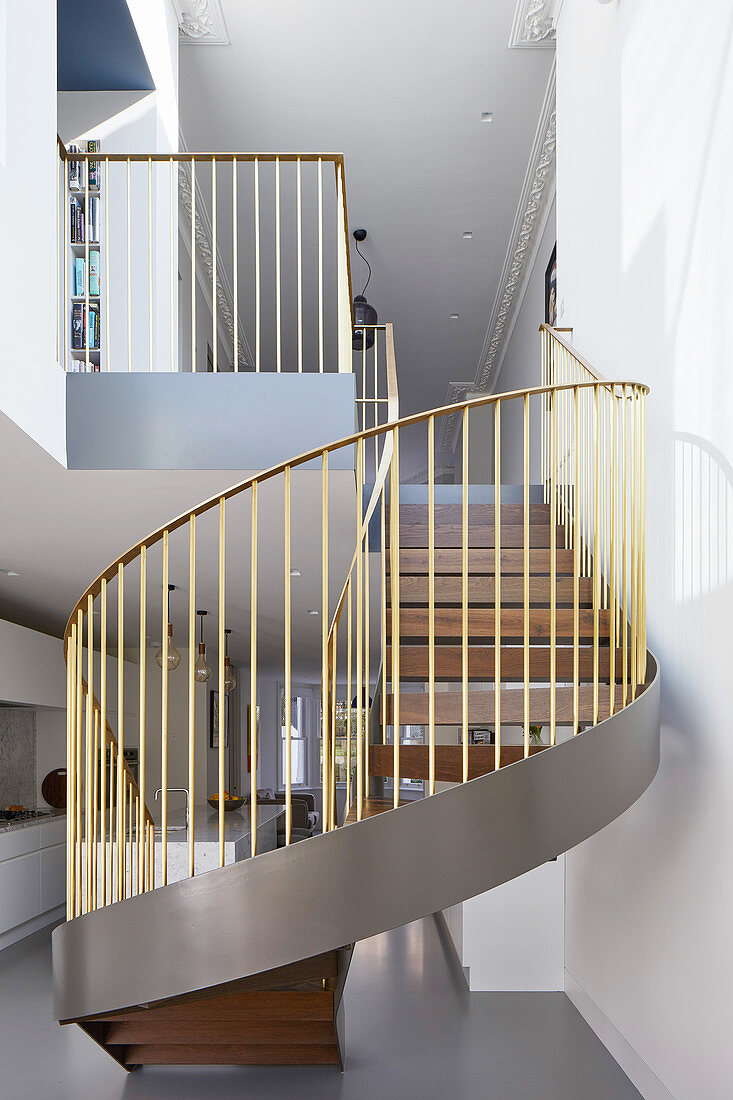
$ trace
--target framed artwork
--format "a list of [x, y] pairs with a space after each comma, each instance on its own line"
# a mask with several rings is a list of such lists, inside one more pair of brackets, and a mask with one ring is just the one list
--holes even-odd
[[545, 275], [545, 322], [551, 326], [555, 327], [557, 323], [557, 275], [556, 252], [556, 245], [555, 243]]
[[[219, 692], [215, 690], [211, 690], [210, 695], [210, 747], [213, 749], [219, 749]], [[229, 744], [229, 695], [225, 691], [224, 714], [224, 721], [225, 749]]]

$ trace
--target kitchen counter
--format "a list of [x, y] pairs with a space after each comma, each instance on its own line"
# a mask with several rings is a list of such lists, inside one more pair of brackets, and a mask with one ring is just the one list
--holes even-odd
[[[219, 868], [219, 813], [206, 804], [194, 805], [194, 858], [195, 874]], [[168, 883], [188, 877], [189, 855], [189, 834], [185, 824], [185, 809], [170, 812], [168, 818], [166, 862]], [[245, 804], [239, 810], [225, 812], [224, 853], [225, 865], [251, 857], [251, 825], [249, 805]], [[277, 820], [284, 812], [284, 806], [257, 806], [257, 853], [273, 850], [277, 847]], [[155, 872], [156, 886], [161, 885], [162, 836], [157, 822], [155, 842]]]
[[[194, 866], [196, 875], [219, 868], [218, 812], [205, 803], [194, 805]], [[184, 808], [169, 811], [167, 822], [166, 844], [167, 884], [189, 877], [189, 836]], [[240, 810], [225, 812], [224, 857], [225, 866], [251, 856], [251, 826], [249, 806], [245, 803]], [[277, 846], [277, 821], [285, 812], [284, 805], [257, 805], [257, 853], [274, 850]], [[153, 803], [151, 810], [156, 824], [155, 841], [155, 887], [162, 886], [162, 837], [160, 829], [160, 804]], [[98, 889], [101, 893], [101, 855], [98, 854]], [[85, 843], [82, 839], [82, 865], [85, 860]], [[109, 832], [104, 840], [109, 846]], [[82, 896], [85, 892], [85, 886], [82, 882]], [[96, 842], [101, 849], [102, 840]]]
[[4, 835], [9, 832], [47, 823], [57, 818], [66, 816], [66, 809], [58, 810], [49, 808], [49, 810], [44, 812], [44, 816], [15, 821], [0, 821], [0, 835]]

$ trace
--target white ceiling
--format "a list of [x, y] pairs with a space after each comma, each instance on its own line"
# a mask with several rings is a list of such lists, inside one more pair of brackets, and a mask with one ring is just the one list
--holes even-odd
[[[402, 412], [410, 413], [442, 404], [448, 381], [475, 377], [552, 61], [552, 50], [508, 49], [516, 0], [455, 0], [450, 6], [431, 0], [377, 0], [358, 5], [336, 0], [273, 0], [263, 5], [222, 0], [231, 46], [189, 46], [180, 50], [180, 121], [189, 149], [221, 151], [332, 151], [345, 153], [350, 227], [365, 226], [370, 234], [363, 247], [375, 271], [367, 294], [382, 320], [394, 321]], [[352, 253], [353, 289], [359, 292], [367, 273], [363, 262]], [[408, 455], [402, 462], [405, 478], [413, 472]], [[482, 111], [493, 111], [494, 122], [481, 123]]]

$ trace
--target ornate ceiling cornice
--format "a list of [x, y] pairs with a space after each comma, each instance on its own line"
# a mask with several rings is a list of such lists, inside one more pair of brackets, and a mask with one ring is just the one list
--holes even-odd
[[561, 1], [555, 0], [518, 0], [508, 46], [512, 48], [555, 48], [555, 27]]
[[179, 41], [186, 44], [217, 45], [229, 45], [230, 42], [221, 6], [220, 0], [172, 0], [178, 17]]
[[[445, 403], [449, 404], [462, 400], [468, 391], [489, 391], [497, 379], [519, 302], [523, 298], [542, 228], [554, 193], [556, 124], [555, 103], [555, 68], [553, 64], [506, 255], [475, 379], [471, 382], [454, 382], [449, 385]], [[439, 447], [443, 454], [454, 450], [460, 419], [457, 413], [442, 418]]]

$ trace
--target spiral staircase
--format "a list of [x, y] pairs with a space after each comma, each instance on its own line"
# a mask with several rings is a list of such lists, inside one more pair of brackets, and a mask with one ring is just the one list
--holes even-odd
[[[658, 670], [645, 642], [645, 385], [601, 378], [557, 329], [541, 329], [542, 374], [538, 386], [399, 418], [392, 329], [375, 325], [373, 352], [363, 339], [359, 432], [249, 479], [170, 522], [114, 561], [88, 588], [70, 616], [65, 638], [68, 679], [68, 920], [53, 934], [55, 1018], [78, 1025], [126, 1069], [147, 1064], [344, 1064], [343, 992], [353, 947], [358, 941], [461, 902], [539, 866], [594, 834], [625, 811], [651, 783], [659, 761]], [[187, 735], [182, 741], [193, 808], [197, 753], [208, 735], [197, 718], [194, 664], [198, 594], [216, 592], [219, 653], [214, 681], [224, 697], [225, 629], [238, 613], [250, 705], [252, 858], [226, 862], [224, 805], [218, 811], [220, 866], [198, 874], [191, 820], [188, 875], [169, 882], [166, 793], [159, 836], [150, 807], [152, 784], [167, 787], [175, 766], [168, 712], [173, 684], [167, 661], [167, 606], [158, 604], [164, 658], [154, 686], [144, 655], [152, 605], [173, 577], [188, 584]], [[266, 609], [271, 647], [274, 605], [284, 693], [285, 846], [257, 853], [257, 766], [264, 736], [256, 721]], [[304, 651], [317, 654], [321, 712], [320, 834], [295, 844], [292, 832], [291, 696], [293, 679]], [[306, 559], [306, 542], [320, 568], [320, 614], [307, 638], [294, 611], [292, 564]], [[460, 476], [452, 487], [436, 484], [436, 430], [447, 416], [462, 429]], [[141, 761], [137, 780], [126, 764], [125, 685], [132, 674], [141, 709], [133, 737]], [[400, 450], [425, 447], [425, 485], [408, 487], [400, 482]], [[227, 785], [223, 708], [219, 708], [219, 791]], [[406, 781], [423, 783], [424, 797], [408, 800]], [[138, 644], [141, 654], [135, 672], [124, 654]], [[275, 603], [272, 588], [262, 588], [273, 570], [279, 578]]]

